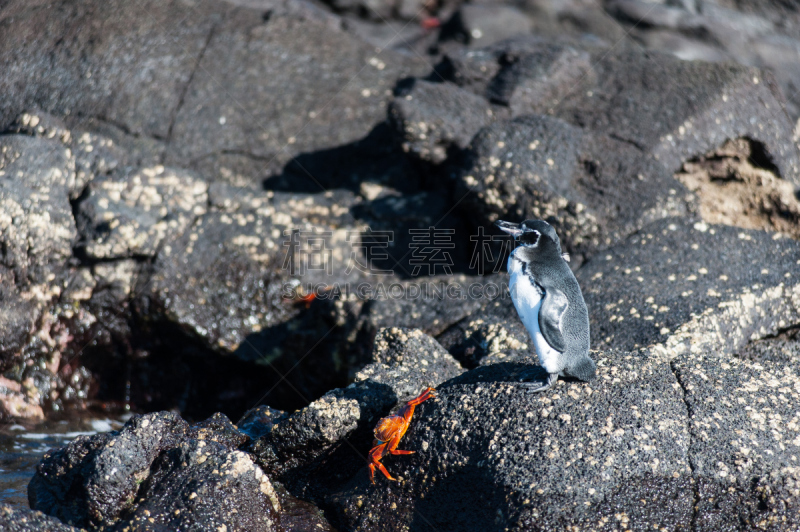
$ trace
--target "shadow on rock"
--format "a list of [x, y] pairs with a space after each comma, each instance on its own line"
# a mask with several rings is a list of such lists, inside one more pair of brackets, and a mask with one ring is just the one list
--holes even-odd
[[420, 174], [396, 147], [393, 133], [388, 124], [384, 122], [375, 126], [366, 137], [345, 145], [300, 154], [289, 161], [280, 174], [266, 178], [263, 183], [265, 189], [279, 191], [301, 193], [317, 193], [332, 188], [345, 188], [359, 194], [364, 183], [392, 188], [404, 193], [413, 193], [421, 188]]

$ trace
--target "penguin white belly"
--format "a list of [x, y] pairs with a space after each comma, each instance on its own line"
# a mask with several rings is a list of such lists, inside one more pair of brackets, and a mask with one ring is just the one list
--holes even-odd
[[519, 315], [533, 342], [540, 364], [550, 373], [559, 373], [562, 369], [558, 363], [560, 353], [551, 347], [544, 338], [540, 330], [538, 317], [542, 301], [542, 296], [538, 288], [531, 282], [530, 277], [523, 272], [521, 262], [510, 259], [508, 268], [510, 274], [509, 289], [512, 301]]

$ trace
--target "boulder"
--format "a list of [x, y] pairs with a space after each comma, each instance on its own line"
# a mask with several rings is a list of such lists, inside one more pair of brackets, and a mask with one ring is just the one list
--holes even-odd
[[416, 158], [436, 164], [444, 162], [453, 151], [466, 148], [475, 133], [494, 119], [494, 114], [488, 102], [484, 99], [451, 83], [435, 83], [423, 80], [415, 80], [413, 85], [405, 94], [395, 98], [389, 109], [389, 116], [402, 140], [402, 147], [405, 152]]
[[64, 532], [78, 532], [80, 529], [71, 526], [65, 525], [56, 519], [48, 516], [38, 511], [33, 511], [26, 509], [14, 508], [7, 506], [3, 506], [0, 510], [0, 525], [5, 530], [12, 532], [37, 532], [41, 531]]
[[737, 350], [754, 336], [761, 337], [773, 334], [797, 322], [800, 310], [797, 305], [797, 265], [800, 258], [800, 247], [797, 242], [781, 234], [716, 225], [684, 218], [659, 220], [609, 249], [587, 264], [577, 274], [589, 309], [593, 348], [612, 346], [623, 350], [666, 342], [671, 345], [692, 345], [691, 350], [714, 340], [728, 346], [728, 353]]
[[274, 173], [295, 155], [349, 143], [365, 137], [385, 117], [388, 94], [397, 78], [421, 72], [425, 62], [390, 51], [379, 51], [342, 31], [339, 18], [307, 2], [288, 0], [268, 3], [203, 1], [194, 5], [116, 2], [111, 4], [87, 1], [57, 3], [43, 8], [23, 2], [6, 4], [0, 12], [0, 67], [5, 73], [0, 89], [7, 96], [0, 107], [0, 129], [4, 129], [21, 112], [32, 107], [75, 120], [74, 125], [104, 125], [130, 136], [153, 140], [141, 153], [160, 152], [162, 164], [198, 170], [208, 178], [255, 186], [268, 173]]
[[130, 258], [154, 258], [165, 239], [182, 234], [206, 211], [208, 202], [207, 184], [190, 173], [176, 169], [165, 169], [162, 165], [149, 168], [142, 168], [95, 179], [88, 185], [88, 189], [78, 204], [77, 224], [81, 237], [80, 249], [89, 260], [108, 260]]
[[280, 501], [269, 479], [247, 454], [212, 441], [189, 440], [162, 454], [152, 467], [151, 473], [138, 492], [139, 505], [116, 526], [117, 530], [194, 529], [212, 530], [224, 525], [228, 530], [279, 531]]
[[725, 140], [743, 137], [759, 141], [783, 178], [796, 182], [798, 175], [798, 152], [790, 141], [792, 124], [784, 110], [784, 100], [770, 73], [744, 66], [684, 61], [665, 55], [624, 47], [611, 49], [588, 43], [562, 43], [530, 38], [501, 43], [474, 53], [449, 56], [436, 69], [444, 78], [509, 108], [514, 116], [545, 114], [556, 116], [576, 126], [598, 132], [631, 145], [655, 158], [671, 172], [677, 170], [683, 161], [720, 146]]
[[[279, 485], [275, 485], [255, 462], [252, 455], [240, 449], [250, 441], [250, 437], [239, 430], [223, 414], [216, 414], [203, 422], [191, 426], [175, 414], [161, 412], [132, 417], [120, 431], [79, 437], [65, 447], [46, 454], [29, 486], [29, 501], [32, 507], [48, 515], [25, 513], [20, 523], [28, 519], [32, 524], [19, 530], [77, 530], [58, 523], [54, 518], [86, 528], [102, 527], [115, 530], [161, 530], [183, 528], [216, 530], [221, 527], [230, 530], [282, 530], [281, 526], [311, 527], [306, 529], [333, 530], [315, 506], [295, 498]], [[10, 515], [6, 509], [0, 516], [0, 521]]]
[[172, 448], [187, 437], [189, 425], [176, 415], [168, 413], [156, 413], [133, 417], [119, 432], [103, 433], [93, 436], [80, 436], [66, 447], [46, 453], [28, 487], [29, 504], [32, 508], [53, 516], [66, 523], [81, 527], [109, 526], [115, 524], [124, 513], [134, 508], [139, 486], [149, 477], [151, 467], [162, 451]]
[[[371, 362], [357, 373], [354, 383], [346, 388], [331, 391], [308, 406], [274, 425], [271, 431], [255, 443], [253, 450], [265, 470], [290, 484], [290, 488], [296, 495], [309, 492], [318, 482], [330, 486], [345, 475], [344, 471], [363, 466], [375, 423], [395, 405], [416, 396], [428, 386], [434, 387], [463, 371], [457, 362], [431, 337], [416, 329], [389, 328], [381, 330], [376, 337]], [[345, 455], [329, 474], [324, 477], [309, 475], [321, 462], [331, 462], [331, 452]]]
[[479, 214], [481, 221], [537, 219], [551, 220], [559, 232], [563, 247], [574, 257], [576, 267], [596, 249], [607, 246], [652, 220], [671, 215], [685, 214], [690, 210], [686, 199], [687, 191], [662, 166], [652, 159], [641, 157], [641, 153], [631, 145], [604, 135], [593, 134], [553, 117], [537, 115], [485, 127], [473, 140], [463, 163], [454, 197], [463, 198], [466, 208]]
[[[651, 526], [667, 512], [654, 511], [668, 496], [647, 497], [645, 503], [629, 498], [622, 486], [648, 485], [658, 485], [658, 491], [683, 495], [691, 492], [691, 470], [687, 455], [690, 439], [686, 424], [687, 410], [668, 364], [657, 362], [642, 353], [606, 352], [597, 354], [599, 379], [593, 383], [560, 382], [550, 394], [530, 395], [512, 381], [514, 364], [503, 363], [475, 369], [440, 385], [438, 397], [419, 406], [402, 446], [417, 453], [383, 460], [398, 482], [378, 478], [373, 487], [364, 471], [357, 474], [337, 493], [330, 495], [328, 501], [347, 530], [400, 530], [406, 527], [430, 527], [464, 530], [484, 530], [497, 527], [522, 530], [534, 527], [598, 526], [602, 518], [600, 507], [605, 503], [623, 514], [645, 504], [644, 518], [636, 522], [637, 527]], [[692, 497], [682, 497], [671, 504], [681, 513], [666, 521], [689, 526]]]
[[268, 192], [262, 195], [234, 194], [236, 202], [229, 205], [219, 195], [213, 197], [218, 206], [200, 218], [185, 232], [176, 231], [173, 237], [166, 239], [153, 266], [153, 272], [146, 284], [142, 310], [150, 321], [161, 315], [193, 336], [200, 338], [208, 348], [229, 353], [236, 351], [249, 335], [284, 322], [299, 311], [290, 303], [294, 295], [283, 286], [293, 278], [301, 278], [309, 286], [334, 284], [334, 274], [341, 276], [357, 242], [347, 237], [352, 233], [358, 238], [357, 228], [342, 224], [341, 217], [347, 217], [347, 195], [294, 195]]

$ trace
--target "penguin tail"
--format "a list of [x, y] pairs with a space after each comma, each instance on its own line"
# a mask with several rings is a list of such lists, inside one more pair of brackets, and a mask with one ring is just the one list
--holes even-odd
[[581, 358], [579, 362], [573, 366], [569, 368], [569, 376], [575, 377], [583, 381], [590, 381], [595, 379], [596, 375], [596, 365], [588, 355]]

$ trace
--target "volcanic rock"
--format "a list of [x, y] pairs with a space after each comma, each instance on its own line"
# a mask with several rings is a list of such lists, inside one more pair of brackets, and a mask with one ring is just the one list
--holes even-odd
[[10, 532], [36, 532], [45, 530], [55, 532], [78, 532], [80, 529], [65, 525], [56, 519], [45, 515], [41, 512], [3, 506], [0, 510], [0, 525], [6, 530]]
[[[463, 371], [455, 360], [432, 338], [416, 329], [391, 328], [381, 330], [374, 341], [373, 360], [356, 375], [356, 381], [346, 388], [331, 391], [305, 408], [273, 426], [272, 430], [255, 444], [254, 452], [265, 469], [293, 482], [293, 487], [298, 488], [296, 478], [304, 477], [311, 464], [338, 448], [349, 447], [344, 465], [336, 468], [333, 478], [341, 475], [341, 470], [364, 463], [358, 460], [359, 452], [365, 456], [374, 424], [398, 401], [410, 399], [429, 386], [434, 387]], [[330, 478], [318, 479], [324, 483], [330, 482]]]

